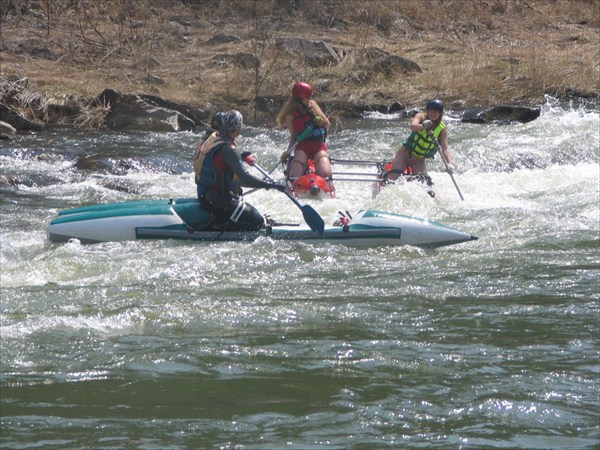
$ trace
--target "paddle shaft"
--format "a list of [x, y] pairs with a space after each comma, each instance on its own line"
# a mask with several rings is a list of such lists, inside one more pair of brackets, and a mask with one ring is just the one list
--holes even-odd
[[[284, 163], [284, 161], [280, 156], [280, 158], [272, 168], [268, 171], [268, 175], [271, 175], [279, 165]], [[294, 144], [287, 150], [283, 153], [287, 153], [291, 154], [295, 149], [298, 144], [298, 142]], [[262, 188], [255, 188], [251, 190], [250, 190], [243, 194], [244, 195], [248, 195]], [[262, 174], [266, 176], [264, 173]]]
[[446, 171], [450, 176], [453, 183], [458, 193], [461, 200], [464, 201], [464, 198], [458, 186], [452, 173], [449, 173], [448, 170], [449, 165], [445, 155], [444, 154], [443, 150], [438, 140], [433, 136], [431, 136], [432, 139], [434, 143], [438, 148], [439, 153], [442, 160], [445, 166], [446, 170]]
[[[303, 205], [294, 197], [286, 190], [282, 192], [301, 210], [306, 223], [308, 224], [311, 230], [323, 237], [325, 224], [321, 216], [309, 205]], [[262, 168], [257, 164], [252, 165], [264, 176], [270, 181], [274, 182], [273, 178]]]
[[[287, 150], [283, 152], [276, 164], [269, 170], [268, 174], [271, 175], [280, 163], [281, 164], [283, 165], [288, 158], [295, 150], [299, 142], [295, 142], [292, 146], [290, 146]], [[285, 159], [284, 157], [285, 154]]]
[[[253, 166], [267, 179], [273, 182], [274, 182], [273, 178], [270, 176], [268, 172], [267, 172], [257, 164], [255, 163]], [[283, 191], [288, 197], [291, 200], [300, 208], [302, 209], [302, 206], [298, 200], [286, 190], [287, 191]]]

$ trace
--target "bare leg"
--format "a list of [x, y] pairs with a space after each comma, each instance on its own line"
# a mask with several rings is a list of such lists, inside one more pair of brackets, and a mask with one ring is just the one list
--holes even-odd
[[289, 176], [291, 178], [297, 178], [304, 175], [308, 160], [306, 153], [300, 150], [296, 149], [295, 154], [294, 152], [294, 157], [290, 165]]
[[[403, 145], [397, 152], [392, 163], [392, 170], [396, 170], [402, 172], [407, 168], [409, 159], [409, 149]], [[395, 180], [399, 177], [399, 173], [390, 173], [388, 179], [391, 181]]]
[[330, 178], [332, 175], [332, 169], [330, 161], [326, 151], [320, 151], [314, 156], [315, 170], [316, 174], [322, 177], [326, 178]]
[[427, 173], [426, 166], [426, 160], [423, 158], [412, 158], [408, 160], [408, 165], [412, 168], [413, 174]]

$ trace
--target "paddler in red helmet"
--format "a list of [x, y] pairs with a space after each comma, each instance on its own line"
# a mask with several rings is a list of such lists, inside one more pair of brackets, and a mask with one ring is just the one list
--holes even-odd
[[330, 126], [330, 122], [314, 99], [312, 99], [313, 89], [308, 82], [298, 82], [293, 85], [291, 96], [282, 107], [277, 116], [277, 125], [282, 128], [286, 126], [290, 133], [290, 143], [287, 151], [282, 155], [282, 159], [286, 159], [286, 155], [295, 145], [294, 156], [289, 167], [289, 178], [298, 178], [306, 173], [309, 159], [314, 161], [315, 173], [320, 176], [329, 179], [332, 175], [332, 170], [328, 155], [328, 149], [326, 143], [327, 130]]

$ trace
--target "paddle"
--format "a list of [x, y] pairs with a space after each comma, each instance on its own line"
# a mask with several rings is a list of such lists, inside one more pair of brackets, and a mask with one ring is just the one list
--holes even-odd
[[[309, 205], [301, 205], [296, 198], [294, 198], [288, 191], [283, 191], [286, 195], [302, 212], [305, 221], [311, 229], [314, 232], [318, 234], [323, 238], [325, 224], [324, 221], [317, 211]], [[264, 176], [269, 180], [273, 182], [274, 181], [271, 177], [265, 170], [255, 163], [253, 166]]]
[[[287, 150], [283, 152], [280, 158], [272, 168], [268, 171], [268, 175], [271, 175], [279, 165], [280, 164], [284, 164], [289, 156], [295, 149], [298, 144], [298, 142], [296, 142]], [[254, 188], [244, 193], [243, 195], [248, 195], [262, 188]], [[247, 163], [250, 165], [254, 165], [254, 163]]]
[[273, 167], [269, 170], [268, 174], [271, 175], [277, 167], [280, 164], [284, 165], [291, 154], [293, 153], [297, 146], [299, 142], [295, 142], [293, 145], [283, 152], [279, 159]]
[[448, 172], [448, 169], [449, 165], [444, 154], [441, 146], [439, 142], [435, 137], [432, 131], [431, 133], [431, 130], [428, 134], [431, 139], [432, 139], [434, 143], [438, 148], [439, 153], [444, 164], [446, 169], [446, 171], [450, 176], [455, 187], [458, 193], [461, 200], [464, 201], [464, 198], [458, 186], [452, 173]]

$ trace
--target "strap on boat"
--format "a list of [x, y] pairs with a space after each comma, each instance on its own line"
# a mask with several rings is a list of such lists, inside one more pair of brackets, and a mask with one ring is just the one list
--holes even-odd
[[[384, 185], [387, 184], [394, 184], [394, 181], [388, 179], [391, 174], [397, 174], [401, 176], [405, 175], [404, 171], [396, 169], [386, 170], [382, 175], [382, 181]], [[411, 172], [412, 174], [412, 170], [411, 168]]]
[[235, 209], [230, 217], [230, 220], [235, 223], [237, 223], [243, 212], [245, 207], [245, 201], [243, 197], [239, 197], [239, 201]]

